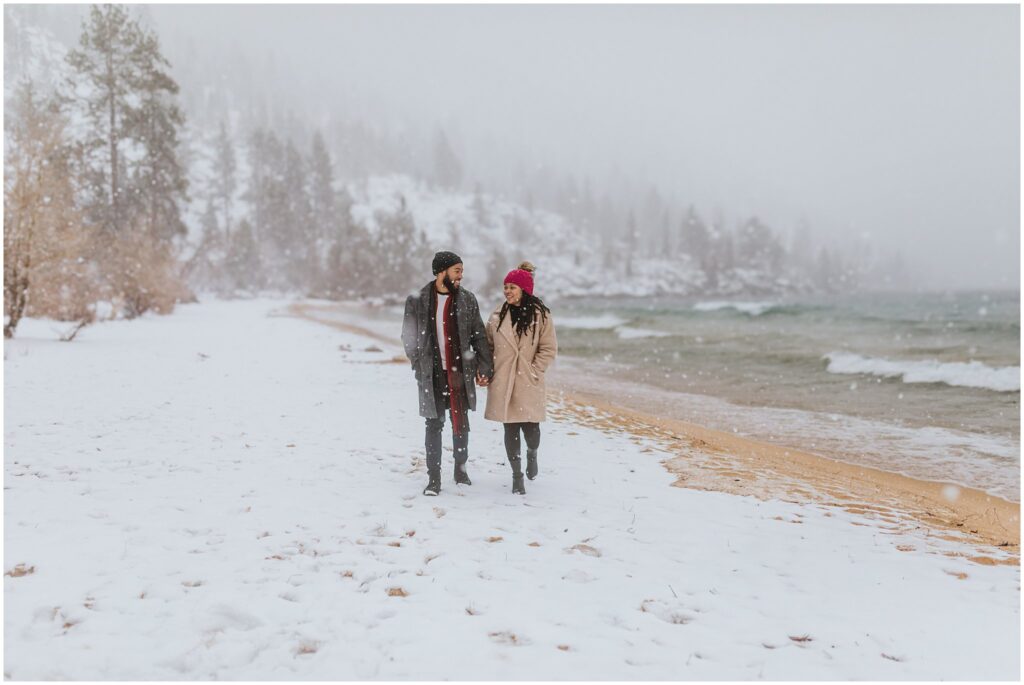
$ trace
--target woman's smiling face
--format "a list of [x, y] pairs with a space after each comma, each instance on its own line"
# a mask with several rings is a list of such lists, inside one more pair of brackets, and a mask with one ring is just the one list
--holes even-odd
[[522, 296], [522, 289], [518, 285], [510, 283], [506, 283], [503, 287], [505, 299], [511, 305], [517, 306], [520, 304]]

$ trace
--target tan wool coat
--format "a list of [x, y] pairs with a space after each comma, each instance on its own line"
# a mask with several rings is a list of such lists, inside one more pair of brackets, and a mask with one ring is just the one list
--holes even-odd
[[557, 343], [554, 324], [550, 312], [543, 318], [538, 311], [528, 331], [519, 338], [514, 331], [510, 314], [498, 325], [501, 309], [500, 305], [489, 318], [485, 325], [485, 331], [493, 352], [494, 372], [491, 383], [487, 388], [486, 419], [507, 423], [530, 422], [543, 422], [546, 417], [546, 399], [545, 372], [557, 354]]

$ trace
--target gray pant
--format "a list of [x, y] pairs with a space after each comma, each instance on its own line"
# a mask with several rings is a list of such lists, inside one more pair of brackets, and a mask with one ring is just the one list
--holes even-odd
[[[440, 474], [442, 445], [442, 433], [445, 421], [443, 413], [438, 419], [425, 418], [425, 443], [428, 472], [431, 476]], [[462, 435], [453, 435], [454, 447], [454, 460], [456, 465], [464, 465], [468, 459], [468, 449], [469, 431], [465, 430]]]
[[[447, 379], [445, 374], [442, 370], [439, 374], [435, 374], [435, 387], [441, 390], [435, 394], [438, 418], [425, 418], [425, 443], [428, 474], [432, 476], [440, 474], [442, 443], [442, 434], [445, 422], [445, 415], [448, 411], [449, 401]], [[467, 410], [465, 417], [466, 426], [462, 435], [453, 435], [454, 451], [454, 460], [456, 465], [464, 465], [468, 459], [469, 418]]]

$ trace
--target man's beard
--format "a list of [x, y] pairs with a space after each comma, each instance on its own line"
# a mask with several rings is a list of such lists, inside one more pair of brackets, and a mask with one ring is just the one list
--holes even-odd
[[450, 279], [448, 275], [445, 275], [443, 279], [443, 284], [449, 291], [453, 293], [457, 291], [459, 287]]

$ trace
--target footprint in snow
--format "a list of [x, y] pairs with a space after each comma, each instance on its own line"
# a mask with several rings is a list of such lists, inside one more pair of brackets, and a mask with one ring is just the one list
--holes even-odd
[[566, 550], [569, 553], [577, 552], [584, 555], [594, 557], [602, 557], [601, 552], [592, 546], [581, 543], [572, 546]]
[[678, 625], [685, 625], [695, 620], [695, 616], [685, 607], [679, 602], [675, 601], [669, 602], [663, 600], [649, 599], [643, 601], [640, 607], [640, 611], [644, 613], [648, 613], [665, 622]]
[[529, 640], [523, 636], [514, 633], [510, 631], [498, 631], [496, 632], [489, 632], [488, 635], [493, 641], [499, 644], [514, 646], [529, 644]]

